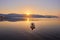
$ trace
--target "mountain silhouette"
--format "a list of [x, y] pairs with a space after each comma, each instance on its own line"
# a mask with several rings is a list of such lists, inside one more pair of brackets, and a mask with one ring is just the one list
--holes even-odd
[[[16, 17], [20, 17], [23, 18], [21, 17], [25, 18], [26, 16], [26, 14], [18, 14], [14, 13], [16, 14], [11, 13], [9, 14], [0, 14], [0, 16], [5, 16], [5, 18], [11, 18]], [[38, 15], [32, 14], [31, 13], [30, 18], [58, 18], [58, 16], [46, 15]]]

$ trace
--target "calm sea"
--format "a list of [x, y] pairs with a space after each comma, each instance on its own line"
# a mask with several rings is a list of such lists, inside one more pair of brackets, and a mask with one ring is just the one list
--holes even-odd
[[[56, 18], [29, 18], [31, 19], [28, 18], [24, 20], [0, 20], [0, 40], [60, 40], [60, 19]], [[35, 28], [33, 28], [33, 31], [31, 27], [32, 25], [33, 22]]]

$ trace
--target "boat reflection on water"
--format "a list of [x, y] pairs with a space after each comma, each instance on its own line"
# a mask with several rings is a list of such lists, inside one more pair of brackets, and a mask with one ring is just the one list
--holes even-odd
[[[32, 19], [28, 18], [26, 20], [28, 24], [29, 22], [31, 30], [34, 30], [35, 28], [35, 24], [32, 22], [30, 21], [34, 21]], [[31, 24], [30, 25], [30, 23], [31, 23]]]
[[35, 24], [33, 23], [32, 22], [30, 27], [32, 30], [35, 29]]

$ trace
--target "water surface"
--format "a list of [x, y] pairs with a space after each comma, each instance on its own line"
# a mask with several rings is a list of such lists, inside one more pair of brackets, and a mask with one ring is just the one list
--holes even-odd
[[[3, 40], [60, 40], [60, 19], [56, 18], [36, 18], [38, 19], [34, 18], [26, 18], [28, 19], [20, 20], [0, 20], [0, 39]], [[32, 22], [33, 23], [34, 23], [35, 27], [36, 28], [32, 30], [30, 27]]]

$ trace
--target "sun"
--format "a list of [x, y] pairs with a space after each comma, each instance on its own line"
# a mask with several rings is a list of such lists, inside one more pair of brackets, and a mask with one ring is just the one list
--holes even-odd
[[25, 11], [26, 16], [29, 16], [33, 13], [29, 10]]
[[28, 11], [27, 9], [26, 14], [28, 17], [31, 13], [31, 11], [29, 10]]
[[26, 15], [28, 16], [32, 13], [27, 12]]

